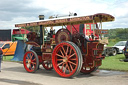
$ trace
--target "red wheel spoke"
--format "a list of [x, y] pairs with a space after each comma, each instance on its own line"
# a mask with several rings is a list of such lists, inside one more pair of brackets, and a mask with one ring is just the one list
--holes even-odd
[[29, 60], [30, 59], [26, 59], [27, 63]]
[[71, 55], [71, 53], [72, 49], [70, 47], [70, 51], [69, 55]]
[[65, 55], [66, 53], [64, 47], [62, 45], [62, 48], [64, 52]]
[[64, 55], [61, 49], [60, 51], [61, 53], [64, 58]]
[[27, 59], [30, 59], [28, 58], [30, 57], [26, 56]]
[[33, 55], [33, 53], [30, 54], [30, 59], [32, 59]]
[[62, 62], [58, 64], [56, 65], [59, 66], [63, 64], [65, 62]]
[[36, 61], [36, 59], [35, 57], [32, 61], [32, 62], [35, 61]]
[[32, 59], [31, 53], [30, 55], [29, 53], [30, 59]]
[[65, 74], [67, 66], [67, 63], [63, 73]]
[[68, 65], [67, 63], [67, 66], [70, 74], [71, 71]]
[[32, 69], [35, 69], [37, 67], [35, 66], [36, 64], [33, 65], [34, 68]]
[[57, 61], [63, 61], [63, 59], [57, 59]]
[[70, 61], [67, 61], [70, 63], [76, 66], [76, 64]]
[[63, 69], [63, 68], [65, 64], [66, 63], [63, 63], [61, 69], [62, 71]]
[[72, 54], [72, 55], [67, 58], [70, 58], [75, 55], [77, 54], [75, 53]]
[[67, 46], [66, 55], [66, 57], [68, 52], [69, 46]]
[[32, 67], [31, 64], [29, 64], [29, 68], [31, 71]]
[[26, 62], [26, 65], [28, 65], [28, 62]]
[[58, 54], [55, 54], [58, 56], [63, 58], [63, 56]]
[[69, 63], [71, 70], [72, 72], [73, 70], [73, 68], [71, 64]]
[[76, 58], [72, 58], [69, 60], [73, 60], [76, 61]]
[[37, 63], [34, 62], [30, 62], [34, 65]]

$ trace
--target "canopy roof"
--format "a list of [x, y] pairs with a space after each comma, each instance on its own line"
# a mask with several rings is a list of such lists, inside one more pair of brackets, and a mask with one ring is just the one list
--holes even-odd
[[93, 23], [93, 19], [95, 22], [95, 23], [102, 22], [100, 21], [105, 22], [114, 21], [115, 18], [111, 15], [103, 13], [99, 13], [97, 14], [86, 16], [77, 16], [69, 17], [57, 18], [45, 20], [41, 20], [27, 23], [19, 24], [15, 24], [15, 27], [22, 27], [33, 26], [37, 26], [42, 25], [46, 27], [51, 26], [59, 26], [64, 25], [77, 24], [92, 23]]

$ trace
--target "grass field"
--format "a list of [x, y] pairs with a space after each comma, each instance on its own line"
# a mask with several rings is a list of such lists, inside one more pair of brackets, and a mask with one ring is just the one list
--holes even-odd
[[[102, 66], [101, 64], [100, 69], [114, 70], [124, 71], [128, 71], [128, 62], [122, 62], [118, 60], [122, 59], [126, 59], [125, 58], [124, 54], [117, 54], [116, 56], [112, 56], [106, 57], [105, 58], [102, 62]], [[108, 42], [110, 43], [106, 46], [112, 46], [116, 44], [118, 42]]]
[[5, 61], [9, 61], [14, 57], [12, 56], [3, 56], [3, 60]]
[[113, 46], [118, 42], [108, 42], [110, 43], [106, 46], [110, 47], [108, 46]]
[[116, 56], [112, 56], [106, 57], [105, 58], [103, 61], [101, 67], [100, 65], [100, 69], [114, 70], [123, 71], [128, 71], [128, 62], [124, 62], [118, 61], [121, 59], [125, 59], [124, 54], [117, 54]]

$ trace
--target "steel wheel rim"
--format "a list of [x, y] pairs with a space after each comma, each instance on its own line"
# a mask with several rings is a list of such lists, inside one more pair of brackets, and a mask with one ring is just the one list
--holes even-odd
[[24, 67], [26, 70], [26, 71], [31, 72], [35, 72], [35, 70], [37, 70], [38, 63], [37, 60], [38, 62], [37, 57], [33, 51], [29, 51], [25, 53], [23, 61]]
[[117, 55], [116, 54], [116, 49], [114, 49], [113, 52], [113, 56]]
[[72, 43], [72, 46], [70, 42], [64, 42], [62, 43], [61, 43], [55, 47], [53, 52], [52, 59], [53, 66], [55, 70], [60, 76], [65, 77], [69, 77], [73, 75], [78, 73], [79, 69], [78, 66], [79, 68], [79, 60], [80, 60], [78, 56], [79, 55], [77, 50], [76, 49]]
[[48, 70], [52, 70], [53, 69], [52, 62], [51, 61], [43, 60], [42, 64], [45, 69]]

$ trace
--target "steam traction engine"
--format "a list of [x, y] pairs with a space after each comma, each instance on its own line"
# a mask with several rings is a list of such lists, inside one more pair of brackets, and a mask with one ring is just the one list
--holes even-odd
[[[85, 73], [83, 74], [88, 74], [96, 70], [101, 64], [103, 58], [102, 53], [104, 46], [105, 43], [107, 43], [104, 39], [99, 36], [99, 35], [102, 30], [102, 22], [114, 21], [114, 17], [108, 14], [104, 14], [100, 13], [94, 15], [78, 17], [76, 15], [75, 17], [61, 18], [45, 20], [41, 20], [37, 22], [25, 23], [21, 24], [17, 24], [14, 26], [19, 27], [36, 26], [40, 26], [40, 36], [38, 36], [35, 32], [31, 32], [27, 35], [28, 41], [25, 42], [28, 44], [33, 45], [33, 50], [30, 50], [25, 53], [23, 60], [24, 68], [29, 72], [35, 72], [38, 68], [41, 63], [45, 69], [48, 70], [54, 69], [56, 72], [58, 74], [63, 77], [70, 77], [74, 76], [80, 72]], [[93, 27], [91, 35], [90, 35], [87, 37], [83, 32], [83, 28], [85, 28], [85, 23], [93, 23]], [[50, 33], [47, 34], [49, 35], [45, 38], [44, 39], [45, 31], [45, 27], [51, 27]], [[66, 27], [64, 28], [59, 29], [56, 33], [54, 33], [53, 26], [62, 26]], [[94, 24], [99, 22], [101, 25], [101, 29], [100, 29]], [[80, 24], [79, 26], [79, 30], [73, 25], [76, 24]], [[66, 25], [67, 25], [69, 26], [65, 26]]]

